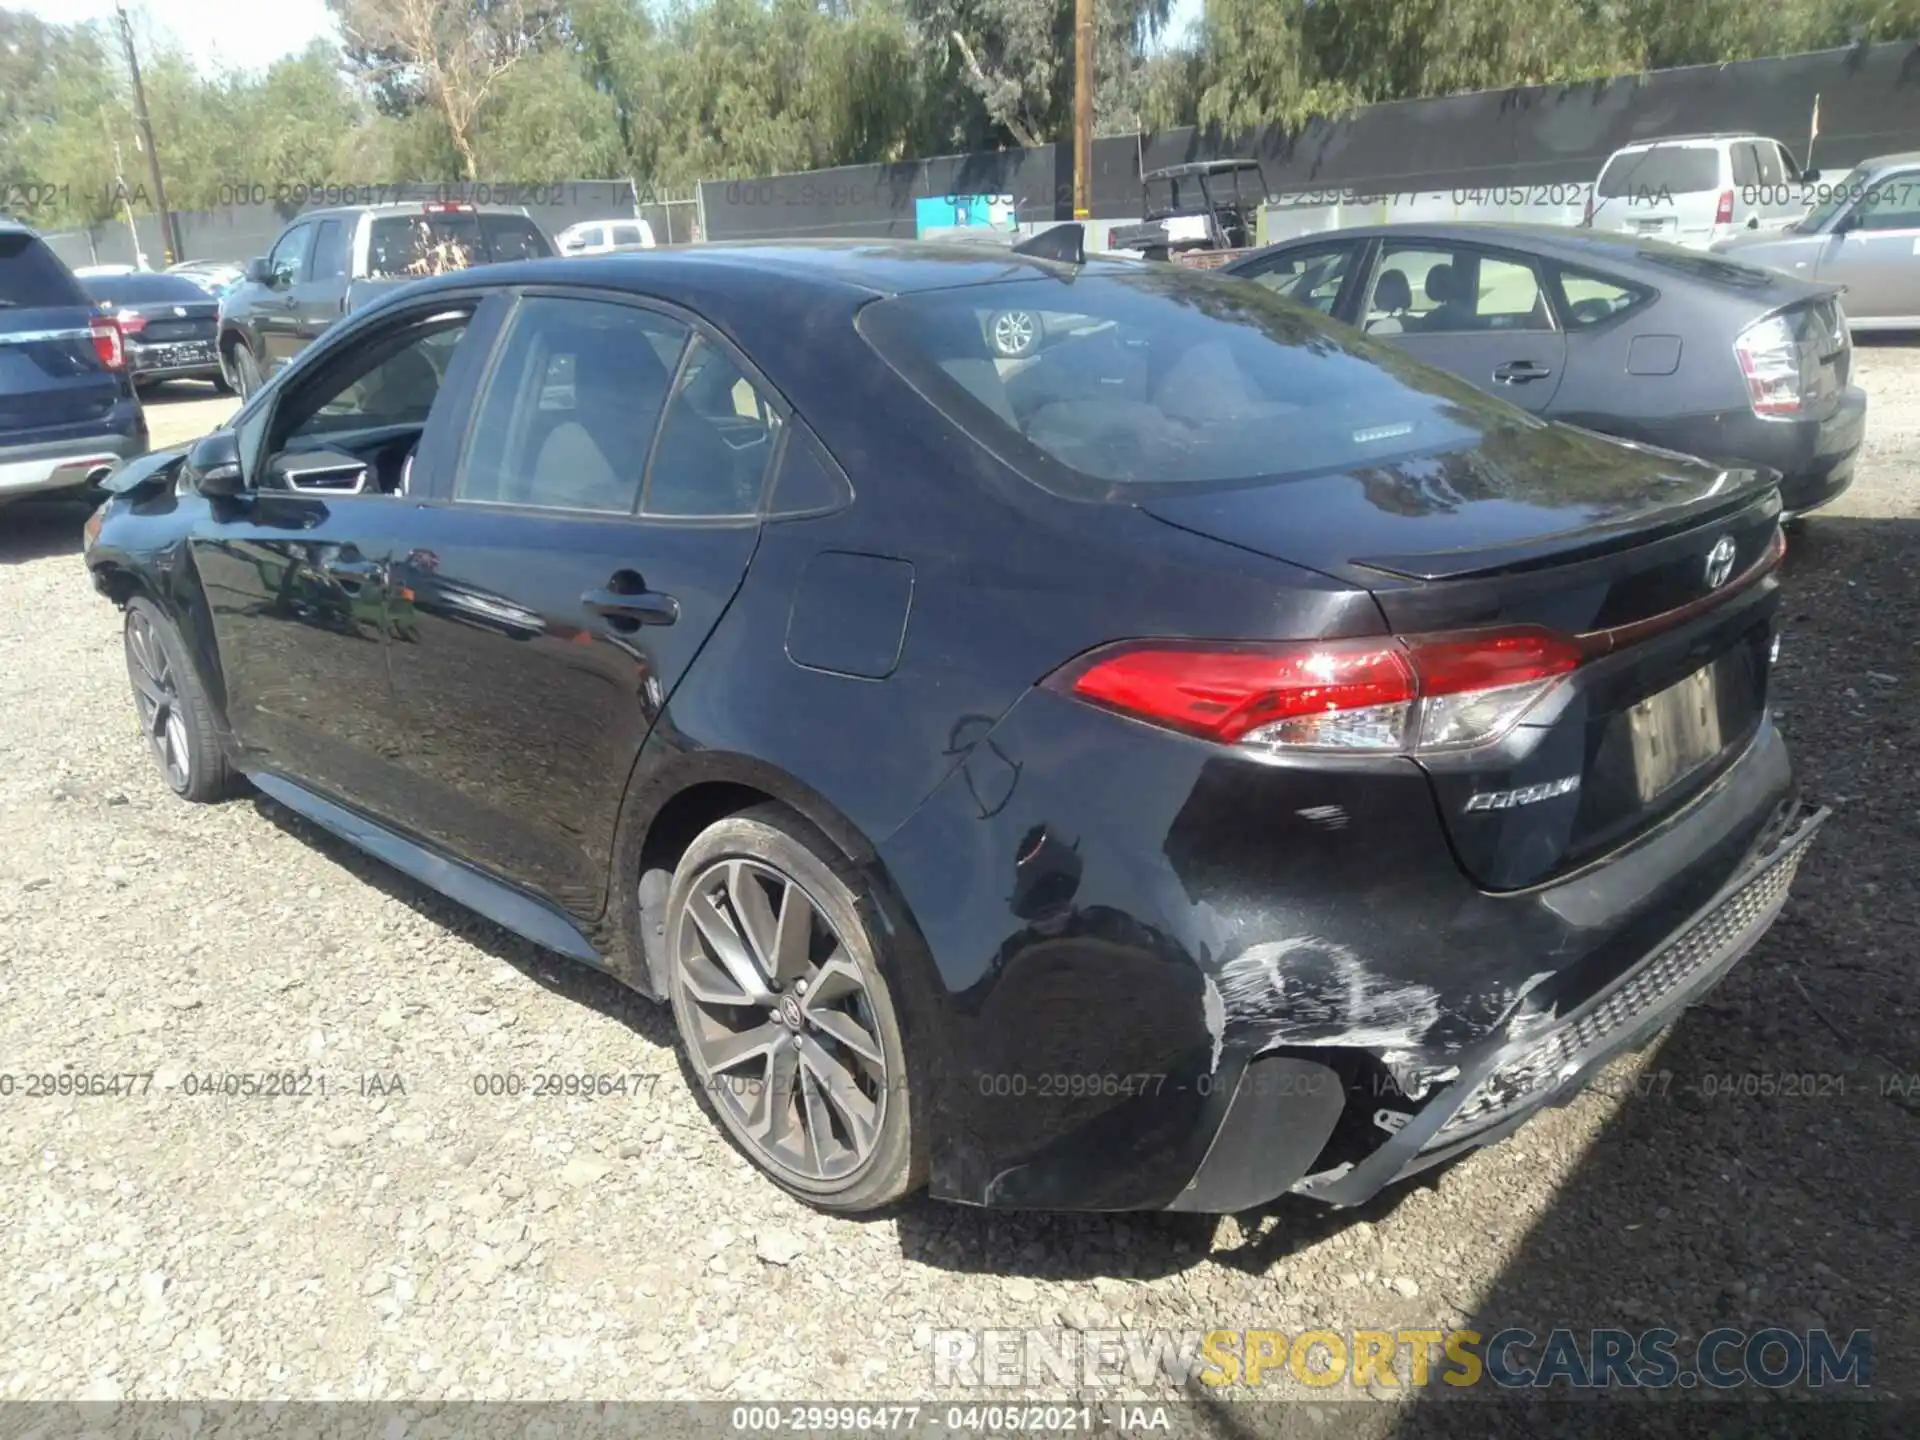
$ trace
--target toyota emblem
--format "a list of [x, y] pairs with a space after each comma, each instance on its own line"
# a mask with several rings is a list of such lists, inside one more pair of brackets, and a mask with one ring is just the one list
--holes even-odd
[[1736, 558], [1736, 546], [1731, 537], [1722, 536], [1714, 545], [1706, 558], [1705, 577], [1709, 589], [1716, 589], [1725, 584], [1732, 574]]
[[174, 309], [174, 315], [179, 318], [184, 318], [186, 314], [185, 307], [176, 306]]

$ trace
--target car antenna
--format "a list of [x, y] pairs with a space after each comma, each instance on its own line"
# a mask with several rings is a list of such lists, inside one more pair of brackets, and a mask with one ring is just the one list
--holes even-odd
[[1080, 266], [1085, 265], [1084, 226], [1074, 221], [1053, 226], [1011, 247], [1013, 253]]

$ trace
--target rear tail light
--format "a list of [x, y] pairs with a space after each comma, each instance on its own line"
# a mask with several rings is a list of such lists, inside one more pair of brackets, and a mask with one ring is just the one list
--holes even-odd
[[140, 333], [147, 325], [146, 316], [130, 311], [121, 311], [114, 318], [123, 336]]
[[1508, 629], [1348, 641], [1237, 645], [1170, 641], [1125, 642], [1096, 651], [1050, 678], [1048, 686], [1138, 719], [1222, 743], [1276, 752], [1421, 753], [1467, 749], [1496, 742], [1582, 661], [1577, 642], [1535, 626]]
[[1717, 225], [1730, 225], [1733, 221], [1734, 192], [1729, 188], [1719, 193], [1714, 222]]
[[1794, 415], [1802, 410], [1806, 389], [1801, 347], [1790, 323], [1784, 316], [1773, 316], [1750, 325], [1736, 337], [1733, 348], [1747, 387], [1751, 408], [1756, 416], [1771, 417]]
[[94, 348], [101, 363], [110, 370], [124, 369], [125, 360], [124, 341], [118, 322], [110, 317], [96, 316], [90, 318], [89, 327]]

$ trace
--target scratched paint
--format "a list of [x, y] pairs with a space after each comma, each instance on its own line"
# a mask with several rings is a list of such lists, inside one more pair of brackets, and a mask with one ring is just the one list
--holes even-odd
[[1209, 981], [1205, 1007], [1216, 1069], [1228, 1038], [1237, 1034], [1261, 1043], [1344, 1045], [1359, 1048], [1414, 1049], [1440, 1016], [1440, 996], [1429, 986], [1396, 982], [1371, 973], [1350, 948], [1312, 935], [1255, 944], [1222, 966]]

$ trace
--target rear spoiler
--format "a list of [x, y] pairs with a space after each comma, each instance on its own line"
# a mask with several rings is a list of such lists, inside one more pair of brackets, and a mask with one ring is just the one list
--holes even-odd
[[[1765, 502], [1778, 515], [1780, 472], [1762, 467], [1724, 468], [1710, 492], [1661, 512], [1651, 524], [1645, 515], [1636, 515], [1613, 524], [1535, 536], [1514, 545], [1398, 556], [1354, 557], [1350, 564], [1407, 580], [1446, 581], [1489, 578], [1522, 572], [1544, 565], [1561, 565], [1598, 557], [1622, 547], [1649, 543]], [[1633, 445], [1656, 455], [1673, 454], [1656, 447]]]

